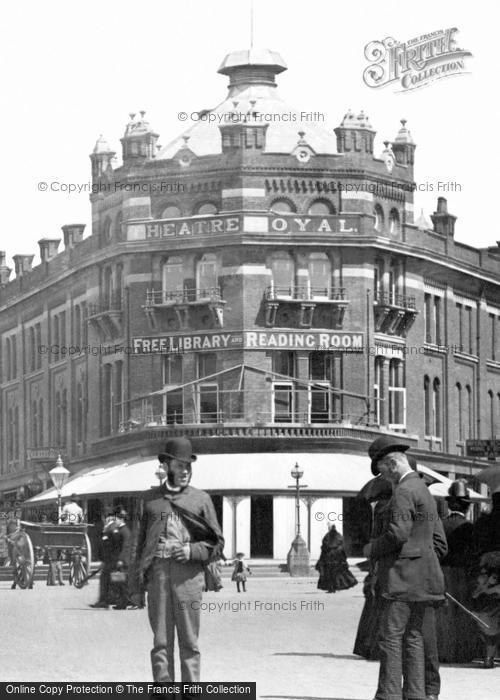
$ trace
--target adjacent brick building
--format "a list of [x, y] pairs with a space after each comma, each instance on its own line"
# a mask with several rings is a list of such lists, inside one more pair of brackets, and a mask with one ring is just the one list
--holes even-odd
[[[303, 507], [313, 549], [325, 530], [325, 522], [311, 522], [311, 511], [346, 513], [357, 475], [345, 476], [341, 468], [350, 458], [364, 459], [368, 443], [382, 431], [404, 435], [421, 462], [445, 474], [472, 475], [479, 465], [465, 456], [465, 440], [495, 436], [500, 410], [500, 246], [479, 249], [454, 241], [455, 219], [441, 196], [429, 223], [422, 214], [415, 220], [413, 204], [415, 144], [403, 119], [394, 139], [375, 149], [375, 133], [366, 115], [348, 112], [333, 133], [314, 114], [298, 112], [279, 99], [275, 80], [286, 67], [278, 53], [251, 50], [229, 54], [218, 71], [229, 78], [229, 95], [217, 108], [189, 117], [195, 124], [163, 148], [144, 114], [131, 115], [122, 140], [122, 165], [114, 167], [115, 153], [100, 136], [90, 157], [92, 172], [92, 232], [84, 239], [84, 225], [63, 225], [64, 251], [58, 253], [59, 239], [40, 240], [41, 263], [32, 269], [33, 255], [15, 255], [15, 280], [0, 257], [1, 417], [0, 489], [7, 498], [21, 495], [35, 475], [44, 483], [59, 451], [72, 472], [150, 458], [162, 447], [167, 435], [188, 434], [201, 456], [225, 455], [211, 488], [230, 546], [254, 555], [284, 556], [293, 535], [293, 503], [287, 485], [270, 482], [265, 454], [276, 451], [276, 465], [294, 465], [294, 455], [308, 453], [330, 473], [327, 485], [306, 469], [307, 494]], [[93, 494], [84, 503], [95, 516], [111, 497]]]

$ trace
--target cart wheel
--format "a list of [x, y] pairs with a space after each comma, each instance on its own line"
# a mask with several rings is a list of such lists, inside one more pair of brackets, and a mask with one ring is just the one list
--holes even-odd
[[87, 578], [86, 569], [85, 565], [80, 558], [72, 567], [70, 578], [71, 578], [73, 584], [77, 589], [81, 589], [87, 582]]
[[34, 577], [34, 552], [30, 537], [23, 531], [16, 540], [14, 548], [13, 558], [15, 583], [22, 589], [31, 588]]

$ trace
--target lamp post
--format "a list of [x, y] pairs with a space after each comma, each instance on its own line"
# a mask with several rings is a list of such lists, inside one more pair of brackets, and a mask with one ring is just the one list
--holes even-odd
[[288, 572], [292, 577], [301, 576], [306, 576], [310, 574], [310, 555], [306, 543], [301, 536], [300, 527], [300, 488], [307, 488], [307, 485], [301, 485], [300, 480], [304, 473], [297, 462], [291, 472], [291, 477], [295, 480], [295, 484], [287, 488], [295, 488], [295, 536], [288, 553], [287, 560]]
[[166, 470], [163, 467], [161, 463], [160, 464], [155, 472], [155, 476], [159, 479], [160, 487], [162, 483], [167, 474]]
[[70, 473], [64, 466], [60, 455], [59, 455], [56, 462], [56, 466], [51, 470], [49, 472], [52, 482], [57, 491], [58, 497], [58, 522], [60, 525], [61, 519], [61, 492], [64, 485], [69, 477]]

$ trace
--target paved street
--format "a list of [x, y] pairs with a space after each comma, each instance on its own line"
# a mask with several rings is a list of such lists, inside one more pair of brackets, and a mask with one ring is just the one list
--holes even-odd
[[[226, 579], [222, 592], [205, 594], [204, 603], [223, 606], [203, 613], [201, 641], [202, 657], [202, 680], [229, 681], [256, 681], [258, 697], [273, 700], [370, 700], [374, 696], [378, 667], [376, 662], [367, 662], [351, 654], [355, 631], [363, 601], [360, 585], [349, 591], [330, 595], [316, 590], [314, 579], [265, 578], [250, 577], [247, 594], [237, 594], [233, 584]], [[7, 582], [0, 583], [0, 604], [3, 642], [0, 680], [13, 681], [150, 681], [149, 651], [151, 644], [151, 633], [145, 611], [94, 610], [87, 606], [97, 598], [97, 582], [93, 582], [80, 591], [68, 586], [50, 588], [38, 581], [32, 591], [10, 590]], [[471, 699], [492, 700], [496, 698], [500, 679], [500, 668], [488, 671], [475, 667], [447, 667], [442, 668], [443, 686], [441, 700]]]

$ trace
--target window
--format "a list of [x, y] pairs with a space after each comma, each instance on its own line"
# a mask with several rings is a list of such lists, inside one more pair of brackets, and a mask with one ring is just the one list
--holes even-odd
[[389, 217], [389, 231], [390, 235], [395, 236], [399, 234], [401, 230], [399, 212], [395, 209], [391, 209]]
[[112, 280], [112, 271], [111, 267], [105, 267], [103, 274], [102, 299], [103, 305], [105, 309], [109, 309], [111, 304], [112, 296], [112, 287], [113, 289]]
[[294, 292], [294, 285], [295, 269], [294, 262], [291, 256], [285, 253], [274, 255], [271, 265], [273, 290], [276, 295], [283, 296], [292, 297]]
[[11, 337], [11, 378], [13, 379], [17, 377], [17, 338], [15, 335]]
[[458, 303], [457, 302], [456, 306], [458, 318], [458, 343], [460, 352], [465, 352], [464, 341], [464, 315], [463, 311], [464, 311], [462, 304]]
[[215, 254], [205, 254], [197, 264], [197, 298], [203, 298], [210, 297], [214, 292], [218, 291], [218, 281], [217, 258]]
[[29, 328], [29, 343], [30, 363], [29, 367], [30, 371], [34, 371], [37, 365], [36, 358], [36, 346], [35, 327], [33, 326]]
[[433, 382], [432, 405], [432, 423], [431, 427], [433, 432], [432, 433], [435, 437], [440, 438], [442, 434], [442, 408], [441, 385], [441, 381], [436, 377]]
[[218, 386], [216, 379], [212, 377], [216, 372], [216, 353], [202, 353], [198, 355], [198, 378], [208, 377], [210, 381], [197, 384], [198, 396], [198, 408], [199, 420], [201, 423], [210, 422], [218, 422], [219, 405]]
[[384, 216], [382, 208], [379, 204], [376, 204], [373, 211], [373, 214], [375, 218], [374, 227], [377, 232], [382, 232], [384, 227]]
[[113, 406], [114, 397], [113, 397], [112, 374], [112, 364], [106, 364], [103, 369], [104, 389], [102, 396], [102, 415], [101, 428], [103, 436], [108, 435], [111, 433]]
[[123, 286], [123, 264], [119, 263], [116, 267], [115, 288], [115, 297], [114, 301], [113, 308], [117, 310], [122, 310]]
[[103, 240], [108, 242], [111, 238], [111, 228], [112, 222], [110, 218], [106, 217], [103, 223], [102, 234], [103, 232]]
[[183, 263], [182, 257], [169, 257], [163, 266], [162, 275], [162, 287], [164, 300], [175, 299], [179, 298], [182, 301], [183, 295], [184, 280]]
[[494, 394], [492, 390], [489, 390], [488, 393], [489, 404], [490, 424], [490, 435], [493, 440], [496, 434], [495, 419], [495, 407]]
[[296, 212], [296, 208], [294, 207], [290, 201], [282, 199], [283, 200], [275, 200], [271, 205], [271, 210], [272, 212], [284, 214], [288, 213], [292, 213]]
[[441, 298], [438, 296], [434, 296], [434, 341], [436, 345], [442, 345], [441, 332]]
[[381, 425], [383, 413], [382, 402], [384, 397], [383, 376], [383, 371], [385, 359], [379, 356], [375, 358], [374, 391], [374, 407], [373, 411], [374, 415], [374, 423]]
[[[163, 413], [166, 418], [167, 424], [178, 423], [183, 423], [183, 390], [168, 391], [164, 396], [164, 402]], [[164, 387], [171, 388], [176, 385], [182, 385], [183, 369], [183, 358], [178, 355], [169, 355], [164, 358], [163, 371], [163, 383]], [[211, 367], [202, 366], [201, 369], [204, 372]], [[203, 357], [200, 354], [199, 358]]]
[[272, 371], [277, 374], [290, 377], [296, 377], [296, 354], [292, 351], [273, 351], [272, 356]]
[[79, 445], [83, 444], [84, 440], [84, 425], [85, 415], [84, 392], [84, 387], [82, 382], [77, 382], [76, 399], [76, 443]]
[[334, 420], [340, 420], [341, 414], [341, 395], [332, 393], [332, 388], [339, 387], [341, 374], [341, 357], [331, 352], [311, 352], [309, 358], [309, 379], [315, 386], [309, 386], [309, 418], [311, 422], [330, 422]]
[[273, 408], [273, 413], [272, 418], [273, 422], [282, 422], [289, 423], [294, 421], [295, 411], [295, 392], [293, 382], [273, 382], [273, 400], [272, 404]]
[[496, 360], [496, 339], [497, 329], [496, 331], [497, 323], [497, 316], [494, 314], [489, 314], [490, 322], [490, 327], [491, 345], [490, 356], [492, 360]]
[[175, 205], [168, 205], [162, 212], [160, 218], [165, 219], [174, 218], [178, 218], [182, 217], [182, 213], [179, 207]]
[[391, 359], [389, 363], [389, 373], [388, 396], [389, 401], [388, 410], [388, 420], [389, 428], [396, 429], [404, 429], [406, 426], [406, 393], [404, 377], [404, 369], [403, 362], [398, 359]]
[[118, 361], [114, 363], [114, 385], [112, 413], [112, 427], [114, 432], [118, 431], [120, 427], [120, 423], [123, 409], [123, 361]]
[[469, 306], [467, 308], [466, 306], [467, 314], [468, 338], [468, 345], [467, 352], [472, 355], [474, 352], [475, 343], [474, 342], [473, 316], [473, 308]]
[[210, 202], [206, 202], [198, 206], [196, 212], [197, 215], [214, 215], [218, 213], [218, 209], [217, 209], [216, 205]]
[[5, 378], [7, 381], [11, 379], [11, 345], [10, 338], [6, 338], [5, 345]]
[[44, 411], [43, 400], [41, 397], [38, 402], [38, 430], [39, 430], [37, 443], [39, 447], [44, 445]]
[[35, 448], [39, 446], [38, 443], [39, 430], [38, 423], [38, 403], [37, 399], [32, 401], [31, 416], [31, 445]]
[[463, 409], [463, 396], [462, 387], [460, 383], [456, 383], [456, 395], [457, 415], [458, 423], [457, 428], [458, 440], [463, 442], [464, 436], [464, 427], [463, 420], [464, 422]]
[[312, 203], [309, 207], [307, 212], [309, 215], [322, 216], [327, 216], [331, 215], [335, 213], [335, 209], [331, 203], [325, 200], [319, 200]]
[[121, 240], [122, 236], [122, 220], [123, 216], [121, 210], [117, 215], [115, 219], [114, 229], [114, 233], [115, 237], [117, 240]]
[[374, 290], [375, 300], [379, 301], [381, 292], [383, 291], [384, 275], [384, 262], [380, 259], [376, 259], [374, 267]]
[[314, 253], [310, 255], [308, 268], [309, 274], [310, 293], [312, 298], [330, 298], [331, 288], [331, 264], [326, 254], [322, 253]]
[[474, 439], [474, 416], [473, 395], [472, 390], [470, 385], [466, 385], [465, 389], [466, 391], [467, 417], [467, 439]]
[[425, 436], [430, 436], [432, 428], [431, 427], [431, 409], [430, 386], [430, 380], [427, 374], [424, 378], [424, 430]]
[[81, 333], [81, 309], [79, 305], [74, 306], [74, 341], [76, 346], [80, 346], [82, 342]]

